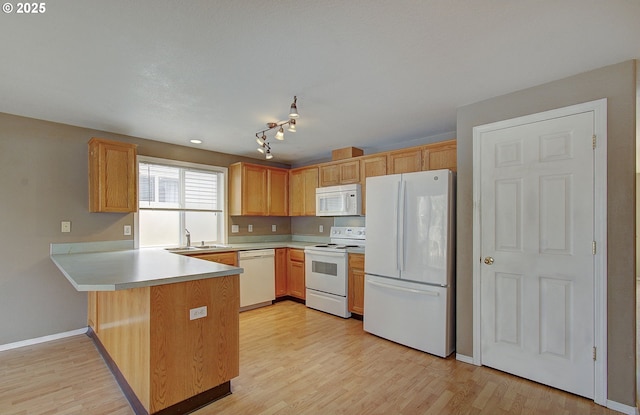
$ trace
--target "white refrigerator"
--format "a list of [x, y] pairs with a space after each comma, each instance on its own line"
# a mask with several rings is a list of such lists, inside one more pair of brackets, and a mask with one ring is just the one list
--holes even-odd
[[454, 208], [454, 174], [449, 170], [428, 171], [366, 178], [366, 226], [367, 238], [365, 251], [364, 330], [373, 334], [419, 350], [443, 357], [452, 353], [454, 348]]

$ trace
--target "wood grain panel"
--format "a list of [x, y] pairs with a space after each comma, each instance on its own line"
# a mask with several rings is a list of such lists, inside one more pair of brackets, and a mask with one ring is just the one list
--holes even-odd
[[364, 254], [350, 254], [348, 256], [348, 303], [349, 311], [362, 315], [364, 315]]
[[196, 258], [205, 260], [219, 263], [232, 266], [238, 266], [238, 253], [235, 251], [231, 251], [227, 252], [220, 252], [200, 254], [188, 255]]
[[304, 250], [290, 248], [288, 251], [288, 270], [287, 291], [289, 295], [302, 299], [306, 299], [305, 269], [304, 254]]
[[[206, 279], [177, 284], [168, 284], [151, 288], [151, 346], [150, 357], [152, 370], [151, 379], [151, 412], [156, 412], [216, 386], [238, 375], [239, 371], [238, 340], [239, 279], [237, 275]], [[207, 317], [189, 321], [189, 309], [207, 306]]]
[[136, 145], [97, 138], [92, 138], [89, 142], [89, 208], [91, 212], [135, 212], [137, 208], [137, 182]]
[[414, 172], [420, 171], [422, 167], [422, 152], [420, 148], [412, 148], [408, 149], [396, 151], [388, 153], [388, 161], [387, 166], [388, 174], [394, 174]]
[[124, 376], [142, 404], [149, 410], [150, 406], [149, 376], [150, 372], [149, 352], [150, 348], [150, 316], [149, 287], [110, 292], [98, 292], [98, 330], [96, 334]]
[[428, 170], [449, 169], [455, 171], [457, 168], [457, 145], [456, 140], [449, 140], [444, 142], [432, 144], [424, 147], [422, 154], [422, 170]]
[[268, 204], [268, 214], [272, 216], [289, 216], [289, 175], [288, 170], [282, 169], [268, 169], [268, 192], [269, 197]]
[[275, 251], [275, 296], [279, 297], [287, 295], [288, 265], [287, 267], [287, 248], [276, 248]]
[[324, 187], [336, 185], [340, 185], [340, 169], [338, 164], [331, 164], [329, 165], [324, 165], [320, 166], [320, 187]]

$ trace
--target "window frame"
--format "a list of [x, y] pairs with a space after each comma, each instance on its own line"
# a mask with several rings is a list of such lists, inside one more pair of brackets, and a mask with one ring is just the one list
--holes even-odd
[[[222, 177], [221, 183], [218, 183], [219, 189], [222, 189], [222, 196], [221, 201], [222, 207], [222, 211], [219, 217], [218, 229], [220, 229], [220, 233], [221, 243], [225, 244], [228, 243], [228, 224], [229, 220], [228, 209], [228, 168], [226, 167], [161, 158], [139, 155], [138, 154], [136, 162], [136, 183], [139, 184], [139, 164], [143, 163], [163, 165], [173, 167], [198, 170], [220, 173]], [[138, 207], [137, 211], [134, 214], [134, 248], [140, 249], [140, 235], [139, 216], [141, 210], [155, 210], [153, 209], [146, 209]], [[180, 232], [180, 246], [184, 245], [184, 232]], [[175, 209], [175, 211], [185, 212], [194, 211], [190, 209]], [[183, 225], [183, 217], [181, 213], [180, 225]], [[139, 202], [139, 194], [136, 203]]]

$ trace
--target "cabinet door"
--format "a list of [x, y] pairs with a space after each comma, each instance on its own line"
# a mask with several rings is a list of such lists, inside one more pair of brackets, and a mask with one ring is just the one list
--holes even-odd
[[241, 186], [242, 198], [242, 214], [245, 215], [263, 216], [268, 214], [267, 168], [261, 166], [247, 165], [242, 165], [242, 182]]
[[339, 164], [340, 174], [339, 184], [345, 184], [358, 183], [360, 180], [360, 167], [359, 160], [355, 160], [351, 161], [345, 162]]
[[287, 290], [290, 295], [304, 300], [306, 295], [305, 277], [304, 251], [297, 249], [288, 249], [289, 256], [288, 267], [288, 285]]
[[268, 214], [271, 216], [288, 216], [289, 212], [288, 208], [289, 202], [289, 195], [288, 197], [289, 185], [288, 183], [289, 177], [288, 171], [283, 169], [268, 169], [268, 199], [269, 203], [268, 208]]
[[135, 145], [96, 138], [92, 138], [89, 142], [89, 211], [94, 212], [106, 212], [125, 213], [137, 211], [137, 198], [136, 149]]
[[290, 207], [289, 211], [291, 216], [303, 216], [305, 211], [305, 181], [304, 170], [290, 171]]
[[316, 199], [315, 195], [319, 180], [317, 167], [305, 169], [303, 174], [304, 176], [304, 208], [303, 215], [308, 216], [316, 216]]
[[279, 297], [287, 295], [287, 276], [288, 272], [287, 259], [287, 248], [279, 248], [275, 250], [275, 296]]
[[364, 314], [364, 254], [349, 254], [348, 293], [348, 303], [349, 311], [362, 315]]
[[340, 185], [340, 168], [338, 164], [331, 164], [329, 165], [324, 165], [320, 167], [320, 187], [324, 187], [336, 185]]
[[387, 174], [394, 174], [414, 172], [421, 171], [422, 167], [421, 159], [422, 157], [422, 150], [419, 148], [411, 148], [413, 149], [396, 151], [388, 153], [388, 163], [387, 167], [388, 169]]
[[449, 169], [455, 171], [457, 166], [457, 147], [455, 139], [445, 142], [427, 146], [423, 148], [422, 157], [422, 170], [428, 170]]
[[387, 171], [387, 158], [385, 154], [380, 156], [371, 156], [360, 159], [360, 167], [361, 171], [360, 175], [362, 182], [361, 186], [362, 198], [362, 214], [366, 214], [366, 178], [377, 176], [386, 175]]

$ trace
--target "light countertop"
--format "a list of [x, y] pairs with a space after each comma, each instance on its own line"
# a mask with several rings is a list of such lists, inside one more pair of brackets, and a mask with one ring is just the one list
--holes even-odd
[[111, 291], [175, 283], [238, 274], [243, 272], [242, 268], [230, 266], [171, 253], [163, 249], [131, 249], [115, 251], [66, 254], [52, 254], [51, 259], [75, 288], [79, 291]]

